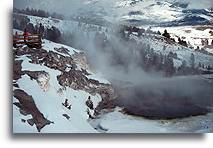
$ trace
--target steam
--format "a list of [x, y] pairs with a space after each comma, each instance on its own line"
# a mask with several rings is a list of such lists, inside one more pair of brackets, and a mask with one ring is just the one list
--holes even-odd
[[[67, 41], [71, 40], [74, 41], [76, 46], [81, 46], [81, 48], [85, 50], [90, 63], [96, 71], [101, 72], [106, 78], [110, 80], [112, 84], [116, 89], [119, 96], [118, 101], [118, 105], [127, 109], [130, 113], [149, 117], [160, 118], [172, 118], [203, 114], [211, 110], [213, 106], [213, 84], [206, 81], [199, 76], [188, 76], [168, 78], [164, 78], [160, 72], [152, 71], [148, 73], [143, 70], [140, 65], [140, 57], [138, 52], [146, 47], [146, 44], [141, 44], [139, 50], [136, 42], [132, 41], [126, 41], [117, 36], [116, 33], [120, 28], [115, 29], [114, 25], [107, 35], [107, 39], [110, 40], [110, 46], [98, 46], [96, 41], [94, 32], [88, 32], [88, 34], [82, 31], [71, 32], [75, 36], [71, 39], [67, 38]], [[54, 11], [61, 12], [68, 15], [67, 12], [72, 13], [79, 8], [85, 0], [63, 0], [59, 2], [55, 0], [48, 1], [40, 0], [16, 0], [14, 2], [16, 7], [33, 6], [33, 8], [47, 9], [50, 11]], [[210, 4], [211, 0], [209, 1], [202, 1], [203, 4]], [[191, 5], [195, 4], [195, 1], [190, 1]]]
[[118, 104], [127, 108], [129, 113], [137, 115], [140, 115], [152, 118], [159, 118], [163, 119], [168, 118], [187, 117], [188, 116], [205, 114], [209, 111], [212, 111], [213, 103], [213, 85], [200, 78], [200, 76], [194, 76], [186, 77], [178, 77], [161, 79], [154, 81], [137, 85], [133, 85], [129, 87], [121, 89], [119, 94], [121, 99], [119, 100]]
[[[146, 73], [141, 67], [138, 63], [138, 57], [136, 51], [144, 49], [137, 49], [135, 45], [137, 42], [129, 42], [125, 41], [114, 35], [107, 38], [111, 41], [110, 42], [115, 49], [117, 54], [111, 49], [106, 49], [98, 48], [95, 44], [93, 40], [87, 41], [86, 48], [86, 52], [89, 59], [90, 64], [93, 65], [96, 70], [102, 73], [107, 79], [111, 81], [118, 94], [118, 105], [127, 109], [130, 114], [140, 115], [153, 118], [169, 118], [188, 117], [188, 116], [205, 114], [210, 111], [212, 111], [213, 103], [213, 84], [200, 76], [183, 76], [167, 78], [163, 77], [161, 73], [153, 71]], [[123, 61], [121, 65], [113, 62], [118, 60], [117, 56], [122, 58]], [[142, 47], [146, 45], [141, 44]]]
[[[138, 51], [146, 49], [146, 43], [138, 43], [134, 41], [127, 41], [120, 38], [116, 33], [120, 29], [117, 25], [118, 29], [112, 28], [115, 29], [106, 35], [110, 46], [101, 46], [97, 45], [97, 41], [95, 39], [95, 33], [90, 32], [90, 37], [88, 38], [83, 35], [83, 32], [79, 32], [74, 36], [77, 36], [75, 40], [76, 44], [82, 45], [89, 60], [90, 65], [92, 65], [95, 70], [102, 73], [112, 84], [118, 94], [118, 106], [124, 107], [131, 114], [144, 116], [152, 118], [169, 118], [186, 117], [188, 116], [205, 114], [210, 111], [212, 111], [213, 105], [213, 84], [201, 76], [182, 76], [166, 78], [159, 72], [154, 71], [148, 72], [144, 71], [139, 63], [140, 57]], [[98, 33], [102, 35], [102, 32]]]

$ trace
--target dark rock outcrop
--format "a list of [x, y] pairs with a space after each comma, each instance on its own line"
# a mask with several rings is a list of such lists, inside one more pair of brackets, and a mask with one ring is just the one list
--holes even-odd
[[[45, 118], [43, 114], [39, 111], [32, 97], [32, 96], [29, 95], [24, 91], [20, 89], [16, 89], [15, 91], [14, 89], [14, 97], [20, 101], [13, 104], [19, 107], [20, 111], [23, 115], [32, 115], [33, 118], [26, 121], [30, 124], [31, 125], [35, 124], [38, 131], [40, 132], [43, 127], [52, 123], [54, 123]], [[24, 111], [24, 114], [23, 113]]]

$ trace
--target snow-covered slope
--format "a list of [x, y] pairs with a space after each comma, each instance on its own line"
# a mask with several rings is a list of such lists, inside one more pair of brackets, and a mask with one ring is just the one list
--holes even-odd
[[190, 64], [190, 58], [192, 53], [194, 54], [195, 58], [195, 64], [197, 65], [200, 63], [206, 65], [213, 65], [213, 56], [211, 55], [204, 54], [199, 52], [195, 52], [194, 50], [178, 44], [177, 43], [169, 42], [163, 38], [162, 37], [162, 36], [155, 35], [149, 34], [151, 35], [147, 35], [147, 37], [138, 37], [134, 35], [130, 36], [133, 38], [139, 43], [140, 43], [151, 46], [150, 47], [151, 49], [152, 47], [154, 51], [160, 54], [166, 55], [170, 53], [169, 52], [177, 53], [177, 59], [175, 59], [173, 60], [176, 67], [179, 67], [182, 63], [184, 60], [188, 63], [186, 64]]
[[[176, 17], [180, 16], [181, 9], [171, 8], [170, 6], [171, 4], [167, 2], [163, 2], [152, 0], [147, 1], [135, 0], [115, 0], [117, 1], [112, 0], [106, 1], [103, 0], [99, 1], [90, 1], [90, 3], [85, 3], [80, 10], [76, 12], [76, 15], [80, 13], [81, 15], [88, 16], [93, 16], [93, 14], [99, 14], [99, 17], [102, 17], [111, 22], [118, 21], [116, 22], [123, 21], [129, 21], [133, 20], [138, 21], [145, 20], [150, 22], [154, 21], [155, 22], [160, 21], [164, 22], [165, 21], [172, 20], [176, 19]], [[160, 9], [163, 11], [155, 11], [158, 10]]]
[[212, 122], [213, 122], [212, 118], [213, 114], [211, 113], [208, 114], [203, 116], [198, 116], [180, 119], [166, 120], [151, 120], [140, 117], [136, 117], [128, 115], [126, 115], [122, 113], [120, 108], [116, 108], [113, 112], [105, 113], [107, 114], [102, 115], [102, 117], [91, 121], [92, 126], [94, 126], [98, 131], [106, 133], [172, 133], [202, 133], [209, 132], [213, 131], [213, 129]]
[[200, 23], [200, 24], [212, 22], [212, 15], [209, 11], [204, 9], [196, 10], [192, 9], [188, 10], [188, 3], [184, 2], [180, 2], [169, 0], [162, 1], [158, 0], [94, 0], [96, 1], [87, 0], [82, 6], [76, 13], [76, 16], [92, 17], [97, 18], [103, 18], [110, 22], [118, 22], [122, 21], [131, 23], [146, 24], [162, 24], [170, 22], [174, 25], [183, 24], [193, 24]]
[[[194, 52], [194, 48], [193, 50], [189, 48], [180, 45], [176, 43], [172, 44], [165, 41], [163, 37], [151, 34], [145, 34], [145, 36], [139, 38], [135, 36], [133, 38], [137, 39], [136, 40], [145, 44], [149, 44], [156, 52], [160, 53], [167, 54], [171, 51], [177, 53], [179, 59], [175, 59], [175, 64], [177, 67], [180, 66], [184, 59], [189, 64], [191, 53], [195, 54], [196, 63], [197, 65], [200, 63], [206, 65], [213, 65], [212, 61], [213, 57], [213, 56], [205, 54], [198, 52]], [[50, 28], [53, 26], [57, 28], [62, 32], [81, 32], [81, 37], [83, 37], [83, 33], [86, 37], [87, 36], [89, 35], [92, 39], [93, 38], [96, 32], [103, 32], [108, 36], [110, 36], [110, 30], [114, 31], [113, 30], [113, 28], [107, 27], [101, 27], [101, 31], [98, 29], [100, 29], [98, 25], [94, 25], [83, 23], [80, 26], [79, 23], [75, 21], [65, 20], [61, 20], [49, 18], [43, 18], [39, 17], [20, 14], [14, 14], [16, 15], [13, 17], [22, 16], [29, 18], [31, 23], [35, 26], [35, 24], [39, 26], [40, 22], [45, 28]], [[211, 25], [207, 26], [189, 26], [169, 27], [152, 27], [151, 30], [157, 31], [159, 30], [162, 34], [165, 29], [166, 29], [176, 41], [177, 43], [178, 37], [179, 37], [188, 42], [189, 46], [191, 46], [196, 49], [198, 45], [201, 48], [205, 46], [200, 45], [202, 44], [201, 43], [202, 38], [203, 40], [207, 39], [209, 41], [209, 45], [211, 44], [212, 38], [212, 34], [209, 32], [213, 30]], [[204, 47], [210, 52], [212, 52], [212, 46], [207, 46]]]
[[[49, 41], [44, 39], [42, 49], [37, 51], [24, 46], [15, 51], [16, 55], [15, 60], [20, 62], [20, 64], [15, 65], [15, 68], [21, 66], [20, 78], [13, 80], [14, 90], [22, 90], [28, 95], [24, 94], [26, 98], [32, 97], [35, 104], [33, 107], [38, 109], [41, 113], [38, 120], [34, 113], [30, 114], [22, 111], [21, 109], [23, 106], [17, 103], [19, 94], [13, 97], [14, 106], [13, 107], [13, 133], [38, 132], [36, 125], [39, 124], [40, 119], [46, 123], [44, 127], [40, 128], [41, 132], [50, 133], [84, 133], [109, 132], [195, 132], [204, 132], [209, 130], [211, 121], [212, 114], [195, 118], [189, 118], [172, 122], [172, 124], [167, 124], [167, 121], [155, 121], [142, 118], [137, 118], [133, 116], [128, 116], [117, 111], [112, 112], [104, 115], [95, 121], [88, 122], [88, 107], [84, 104], [90, 95], [95, 107], [103, 100], [104, 94], [112, 91], [111, 89], [110, 82], [107, 81], [102, 74], [92, 72], [84, 57], [82, 57], [82, 52], [71, 47]], [[189, 65], [192, 52], [195, 56], [195, 62], [197, 66], [199, 63], [212, 66], [213, 56], [198, 52], [175, 43], [169, 43], [161, 36], [150, 34], [140, 37], [133, 35], [129, 35], [138, 42], [149, 45], [156, 52], [164, 54], [167, 54], [171, 51], [177, 53], [177, 59], [174, 59], [175, 66], [179, 67], [185, 59]], [[86, 24], [82, 25], [75, 21], [61, 20], [31, 16], [25, 16], [28, 17], [33, 25], [38, 25], [41, 23], [46, 28], [56, 27], [62, 32], [82, 31], [86, 34], [93, 35], [99, 30], [99, 26]], [[116, 7], [116, 11], [120, 9], [131, 7], [131, 10], [134, 4], [123, 1], [123, 3], [117, 3], [114, 8]], [[159, 14], [151, 14], [157, 17], [161, 16], [164, 21], [173, 20], [179, 12], [173, 12], [176, 14], [167, 16]], [[72, 105], [71, 111], [62, 105], [66, 98]], [[187, 124], [188, 120], [193, 121], [195, 129], [191, 130]], [[161, 7], [165, 5], [154, 6], [150, 6], [151, 4], [147, 3], [149, 9], [153, 9], [153, 13], [157, 7]], [[201, 33], [195, 32], [194, 29], [192, 35], [186, 37], [191, 41], [191, 36], [198, 34], [202, 37]], [[100, 2], [102, 1], [88, 1], [86, 5]], [[100, 29], [108, 35], [104, 26]], [[95, 111], [89, 109], [89, 112], [93, 115]], [[108, 15], [106, 15], [105, 19], [112, 19]], [[187, 129], [178, 129], [178, 125]], [[122, 12], [121, 16], [125, 19], [130, 19], [125, 17]], [[201, 123], [203, 118], [207, 123]], [[73, 64], [74, 64], [75, 70], [72, 72]], [[138, 13], [132, 12], [133, 16]], [[30, 120], [35, 118], [39, 121]], [[137, 3], [142, 3], [142, 1], [136, 1]], [[178, 31], [181, 37], [181, 31]], [[203, 33], [205, 37], [207, 32]], [[168, 3], [165, 3], [166, 8]], [[37, 124], [33, 124], [35, 121]], [[169, 10], [170, 12], [174, 10]]]
[[[85, 67], [89, 67], [85, 61], [80, 61], [80, 55], [78, 58], [76, 65], [76, 71], [80, 71], [78, 77], [72, 76], [80, 82], [83, 78], [86, 86], [79, 89], [78, 84], [74, 84], [74, 79], [71, 86], [71, 83], [69, 88], [66, 83], [59, 79], [59, 76], [66, 72], [69, 66], [69, 62], [67, 60], [67, 65], [64, 71], [59, 67], [51, 68], [57, 60], [61, 60], [65, 57], [69, 60], [75, 59], [78, 54], [82, 54], [81, 52], [73, 48], [60, 44], [55, 43], [47, 40], [43, 40], [42, 49], [30, 49], [25, 46], [14, 49], [15, 55], [13, 88], [14, 92], [13, 103], [13, 133], [34, 133], [39, 131], [46, 133], [94, 133], [98, 132], [88, 123], [88, 111], [93, 115], [95, 110], [89, 109], [85, 103], [90, 95], [95, 108], [97, 107], [98, 103], [102, 101], [101, 92], [100, 94], [96, 92], [99, 88], [103, 91], [110, 87], [109, 82], [100, 75], [92, 73], [90, 69], [84, 69]], [[68, 103], [71, 104], [71, 109], [65, 108], [62, 104], [66, 99], [68, 99]], [[56, 57], [52, 61], [48, 61], [45, 65], [45, 55], [50, 57], [46, 60], [50, 60], [51, 56]], [[45, 120], [49, 121], [44, 126], [40, 126]], [[88, 75], [84, 74], [82, 68], [90, 73]], [[31, 108], [29, 113], [26, 108], [31, 106]], [[31, 104], [29, 101], [30, 95], [32, 97]], [[95, 86], [96, 90], [89, 92]], [[40, 64], [33, 60], [37, 60], [41, 62]], [[67, 53], [61, 49], [67, 49]], [[66, 79], [72, 80], [68, 76]], [[59, 65], [62, 61], [58, 61]], [[35, 113], [38, 108], [39, 111]], [[101, 87], [107, 87], [105, 89]]]
[[[210, 52], [211, 53], [213, 53], [213, 46], [211, 45], [213, 38], [213, 33], [212, 35], [213, 30], [213, 26], [211, 25], [205, 25], [201, 26], [197, 25], [199, 26], [188, 26], [170, 27], [153, 27], [152, 30], [154, 31], [158, 31], [158, 30], [162, 33], [163, 33], [165, 29], [169, 32], [172, 38], [174, 38], [177, 43], [179, 37], [187, 42], [189, 46], [195, 49], [196, 49], [198, 45], [200, 49], [202, 48]], [[207, 43], [206, 44], [202, 44], [202, 42], [206, 42], [207, 40]]]

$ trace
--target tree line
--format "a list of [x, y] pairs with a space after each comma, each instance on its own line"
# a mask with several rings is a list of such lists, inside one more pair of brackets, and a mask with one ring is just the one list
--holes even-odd
[[24, 17], [20, 20], [16, 20], [14, 17], [13, 22], [13, 28], [15, 29], [22, 30], [22, 31], [26, 29], [27, 31], [28, 32], [32, 34], [39, 34], [43, 37], [41, 38], [45, 38], [54, 42], [58, 42], [58, 43], [60, 42], [61, 34], [60, 30], [57, 28], [53, 26], [51, 28], [47, 28], [42, 25], [41, 23], [38, 25], [36, 25], [34, 26], [27, 17]]
[[[124, 45], [123, 46], [117, 45], [115, 44], [114, 39], [108, 38], [103, 32], [101, 33], [96, 33], [95, 37], [94, 38], [94, 43], [97, 47], [95, 48], [103, 50], [103, 52], [108, 52], [111, 56], [112, 54], [112, 59], [111, 61], [112, 65], [117, 65], [124, 66], [128, 67], [128, 63], [133, 60], [133, 62], [138, 64], [137, 65], [142, 69], [147, 72], [158, 72], [162, 73], [165, 77], [168, 77], [180, 75], [193, 75], [197, 74], [210, 73], [213, 68], [209, 65], [206, 66], [200, 63], [196, 66], [196, 59], [194, 53], [191, 53], [190, 60], [189, 58], [188, 63], [184, 60], [180, 66], [175, 66], [174, 60], [180, 60], [177, 55], [177, 53], [171, 51], [168, 54], [156, 53], [154, 49], [149, 46], [151, 45], [147, 44], [138, 43], [133, 39], [128, 39], [122, 35], [124, 34], [122, 32], [120, 35], [120, 40], [119, 42]], [[124, 54], [123, 55], [123, 51], [129, 51], [128, 53]], [[133, 52], [135, 52], [139, 51], [140, 52], [136, 54]]]
[[[105, 52], [109, 52], [113, 57], [111, 62], [113, 65], [117, 65], [128, 66], [129, 60], [133, 60], [144, 70], [148, 72], [152, 71], [161, 72], [168, 77], [176, 75], [198, 74], [202, 73], [201, 68], [206, 69], [210, 71], [212, 67], [210, 66], [205, 66], [201, 64], [195, 67], [195, 58], [193, 53], [190, 59], [190, 63], [183, 61], [181, 66], [177, 68], [174, 63], [174, 59], [178, 59], [176, 52], [171, 52], [166, 55], [160, 54], [155, 52], [153, 48], [151, 48], [149, 44], [147, 45], [137, 43], [134, 39], [131, 39], [127, 36], [121, 31], [119, 32], [115, 32], [115, 34], [121, 44], [125, 46], [119, 46], [118, 43], [114, 43], [113, 38], [108, 38], [104, 32], [100, 32], [101, 28], [97, 29], [94, 37], [93, 42], [97, 49], [103, 50]], [[77, 35], [72, 33], [66, 32], [68, 33], [63, 33], [57, 28], [53, 26], [49, 28], [44, 27], [41, 23], [34, 26], [27, 17], [25, 17], [20, 20], [13, 19], [13, 24], [15, 29], [23, 30], [26, 28], [28, 32], [34, 34], [38, 34], [36, 33], [42, 34], [43, 38], [45, 38], [51, 41], [64, 44], [71, 46], [75, 48], [82, 49], [86, 48], [81, 42], [76, 40], [82, 40], [75, 36]], [[85, 35], [80, 31], [77, 36], [81, 36], [81, 37], [89, 40], [89, 36]], [[129, 54], [123, 55], [121, 50], [125, 50], [129, 51]], [[139, 56], [133, 53], [134, 50], [139, 51]], [[139, 29], [135, 27], [130, 28], [135, 31]], [[141, 30], [142, 33], [146, 30]], [[166, 35], [168, 38], [169, 36], [167, 33]]]
[[58, 19], [62, 19], [64, 18], [63, 15], [59, 14], [54, 12], [55, 13], [50, 13], [46, 11], [39, 9], [35, 9], [27, 7], [26, 9], [20, 9], [14, 8], [13, 11], [15, 13], [19, 13], [29, 15], [41, 17], [45, 17], [46, 18], [50, 17]]

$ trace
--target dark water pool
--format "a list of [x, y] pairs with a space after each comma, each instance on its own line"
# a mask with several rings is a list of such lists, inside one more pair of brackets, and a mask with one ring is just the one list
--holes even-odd
[[117, 102], [117, 106], [124, 107], [126, 111], [130, 114], [152, 118], [161, 119], [166, 119], [181, 118], [185, 117], [205, 114], [212, 111], [213, 105], [213, 84], [199, 77], [179, 77], [181, 78], [170, 79], [166, 79], [150, 83], [147, 82], [136, 85], [132, 85], [127, 87], [117, 88], [119, 95], [118, 101]]

